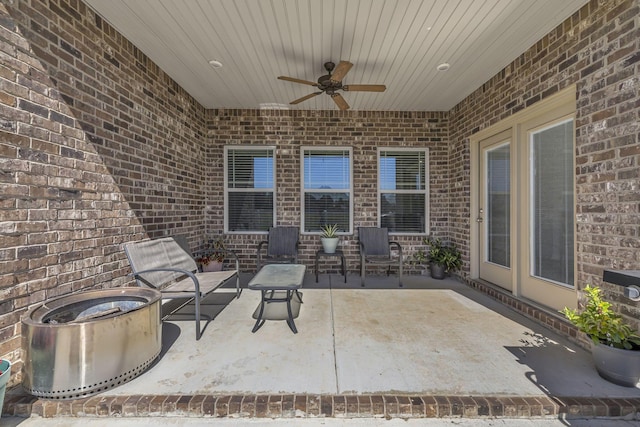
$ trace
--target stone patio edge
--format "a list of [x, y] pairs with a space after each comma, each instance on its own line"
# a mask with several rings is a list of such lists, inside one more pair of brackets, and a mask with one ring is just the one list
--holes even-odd
[[39, 416], [44, 418], [63, 417], [165, 417], [264, 418], [449, 418], [614, 418], [637, 419], [640, 408], [640, 398], [555, 397], [541, 396], [480, 396], [382, 395], [338, 395], [278, 394], [274, 395], [161, 395], [95, 396], [72, 400], [46, 400], [27, 395], [8, 396], [4, 406], [4, 415], [22, 417]]

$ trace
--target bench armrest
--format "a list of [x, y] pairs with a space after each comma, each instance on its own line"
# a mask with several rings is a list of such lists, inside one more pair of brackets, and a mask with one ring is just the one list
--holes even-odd
[[194, 273], [187, 270], [180, 269], [176, 268], [168, 268], [157, 268], [144, 270], [136, 272], [130, 274], [137, 280], [142, 282], [156, 289], [161, 290], [161, 289], [145, 281], [141, 275], [148, 273], [165, 271], [166, 272], [177, 272], [182, 274], [188, 277], [193, 281], [195, 288], [195, 292], [199, 294], [200, 292], [199, 286], [199, 282], [197, 278]]

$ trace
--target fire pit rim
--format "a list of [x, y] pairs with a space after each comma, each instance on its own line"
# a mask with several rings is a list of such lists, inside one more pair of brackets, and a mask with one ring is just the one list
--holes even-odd
[[[63, 295], [52, 299], [41, 302], [29, 308], [22, 318], [22, 322], [31, 325], [46, 325], [52, 327], [73, 327], [92, 322], [103, 321], [107, 319], [132, 313], [142, 309], [146, 306], [154, 303], [162, 298], [161, 292], [150, 288], [146, 288], [130, 286], [128, 287], [122, 287], [102, 289], [95, 289]], [[58, 309], [72, 304], [76, 302], [88, 301], [93, 299], [123, 296], [131, 296], [132, 290], [135, 297], [143, 299], [144, 303], [132, 309], [116, 313], [106, 316], [74, 322], [49, 323], [42, 321], [46, 316]]]

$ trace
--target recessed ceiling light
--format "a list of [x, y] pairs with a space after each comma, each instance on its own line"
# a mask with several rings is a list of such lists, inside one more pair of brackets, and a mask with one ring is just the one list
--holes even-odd
[[450, 68], [450, 64], [448, 63], [442, 63], [438, 65], [437, 68], [438, 71], [446, 71]]
[[213, 68], [217, 69], [222, 67], [223, 65], [220, 61], [216, 60], [210, 60], [209, 63]]

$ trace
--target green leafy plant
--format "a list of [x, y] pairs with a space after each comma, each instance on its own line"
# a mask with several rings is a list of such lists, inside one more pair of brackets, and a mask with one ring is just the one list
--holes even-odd
[[601, 343], [612, 347], [631, 350], [640, 348], [640, 336], [628, 325], [624, 323], [622, 317], [613, 311], [610, 303], [602, 299], [602, 293], [600, 288], [587, 285], [584, 290], [587, 300], [585, 307], [581, 312], [566, 307], [561, 311], [569, 321], [577, 327], [581, 331], [587, 334], [596, 344]]
[[462, 266], [461, 252], [453, 245], [444, 244], [439, 238], [434, 238], [430, 236], [424, 239], [424, 243], [428, 246], [426, 253], [426, 257], [430, 262], [444, 266], [446, 272], [449, 272], [457, 270]]
[[206, 244], [204, 248], [200, 253], [200, 255], [196, 258], [196, 262], [203, 265], [207, 265], [211, 262], [223, 262], [225, 257], [226, 249], [223, 239], [220, 237], [216, 239], [210, 239]]
[[322, 233], [321, 237], [326, 238], [334, 238], [338, 237], [337, 233], [339, 230], [338, 224], [326, 224], [321, 227], [321, 231]]
[[428, 261], [428, 259], [427, 252], [423, 249], [421, 248], [412, 254], [411, 259], [410, 261], [412, 265], [417, 266], [425, 265]]

